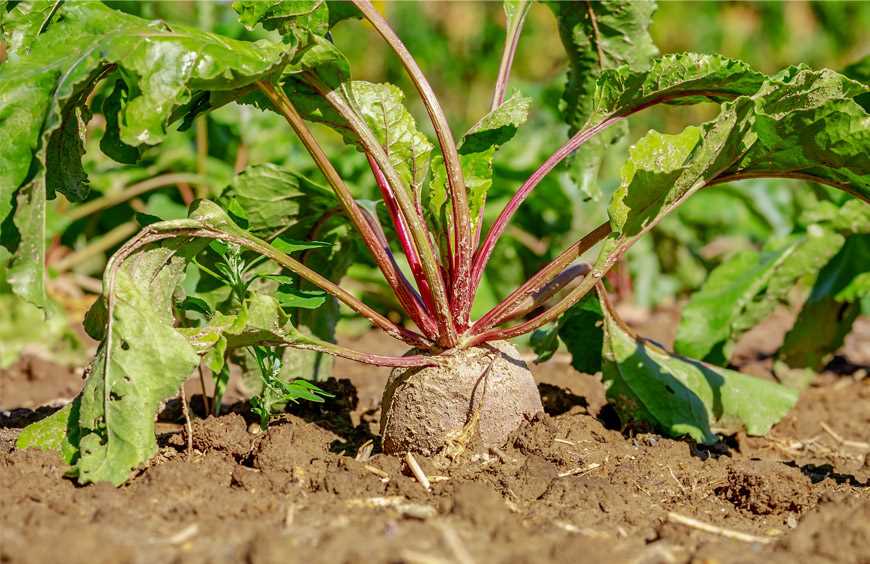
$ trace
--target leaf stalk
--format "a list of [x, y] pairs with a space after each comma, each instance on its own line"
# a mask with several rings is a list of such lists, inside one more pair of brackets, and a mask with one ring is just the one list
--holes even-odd
[[351, 106], [340, 92], [332, 90], [314, 77], [308, 76], [309, 83], [324, 96], [333, 107], [347, 122], [359, 139], [365, 152], [372, 157], [387, 180], [406, 221], [420, 258], [420, 264], [432, 295], [435, 319], [439, 330], [439, 344], [445, 348], [450, 348], [456, 345], [458, 341], [456, 325], [450, 307], [446, 281], [442, 276], [426, 225], [408, 191], [404, 189], [402, 182], [377, 138], [365, 122]]
[[444, 160], [447, 177], [448, 190], [452, 205], [454, 232], [454, 243], [453, 260], [450, 266], [451, 275], [452, 309], [459, 317], [459, 325], [464, 326], [470, 314], [472, 299], [472, 281], [470, 275], [473, 252], [470, 212], [465, 185], [457, 148], [445, 115], [432, 88], [414, 59], [403, 43], [386, 21], [368, 0], [353, 0], [356, 6], [397, 55], [420, 95], [436, 134]]
[[409, 312], [419, 310], [419, 303], [410, 284], [396, 265], [388, 247], [381, 244], [352, 195], [349, 189], [331, 163], [323, 150], [283, 90], [268, 82], [258, 81], [257, 85], [296, 132], [317, 165], [326, 177], [337, 196], [345, 212], [354, 225], [372, 254], [377, 264], [402, 306]]

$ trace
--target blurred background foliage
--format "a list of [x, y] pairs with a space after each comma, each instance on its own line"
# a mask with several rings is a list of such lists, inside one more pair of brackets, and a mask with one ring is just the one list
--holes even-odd
[[[185, 216], [186, 205], [194, 196], [218, 197], [235, 173], [255, 164], [273, 163], [322, 180], [301, 144], [278, 115], [233, 103], [202, 118], [189, 130], [176, 132], [162, 145], [145, 152], [137, 165], [120, 165], [97, 150], [105, 121], [98, 112], [112, 85], [105, 85], [91, 100], [95, 115], [89, 126], [86, 165], [93, 187], [91, 199], [102, 202], [98, 212], [75, 214], [61, 196], [50, 204], [48, 261], [51, 275], [51, 294], [59, 307], [51, 311], [78, 323], [99, 289], [99, 279], [108, 255], [139, 228], [143, 215], [167, 219]], [[672, 302], [702, 283], [709, 271], [735, 250], [755, 247], [800, 229], [799, 213], [822, 199], [842, 199], [822, 188], [796, 189], [793, 181], [760, 181], [715, 187], [697, 195], [631, 251], [622, 270], [631, 283], [621, 289], [620, 298], [644, 309]], [[840, 70], [870, 53], [870, 2], [661, 2], [651, 32], [662, 54], [687, 50], [739, 58], [767, 74], [797, 62]], [[672, 133], [715, 116], [718, 108], [713, 103], [694, 106], [659, 106], [630, 119], [630, 136], [608, 152], [598, 180], [603, 196], [592, 201], [578, 191], [569, 162], [551, 173], [522, 208], [497, 250], [475, 307], [480, 315], [571, 242], [604, 220], [607, 196], [618, 185], [620, 168], [631, 142], [651, 129]], [[488, 111], [504, 40], [504, 18], [501, 2], [377, 2], [420, 64], [441, 99], [457, 137]], [[489, 195], [486, 217], [490, 222], [515, 190], [568, 136], [558, 108], [568, 63], [550, 9], [536, 2], [528, 15], [509, 86], [533, 98], [531, 119], [496, 156], [494, 185]], [[398, 61], [367, 23], [349, 19], [336, 27], [333, 39], [350, 60], [354, 79], [395, 83], [408, 93], [407, 103], [422, 129], [431, 134], [424, 110]], [[106, 4], [139, 16], [192, 25], [234, 38], [255, 39], [269, 32], [244, 30], [228, 2], [116, 2]], [[314, 126], [334, 164], [360, 199], [379, 199], [365, 156], [344, 145], [334, 132]], [[353, 265], [345, 285], [393, 317], [399, 315], [375, 269]], [[25, 347], [75, 348], [64, 331], [58, 340], [0, 339], [0, 365], [7, 364]], [[0, 326], [17, 324], [6, 316]], [[33, 312], [23, 311], [18, 318], [29, 319]]]

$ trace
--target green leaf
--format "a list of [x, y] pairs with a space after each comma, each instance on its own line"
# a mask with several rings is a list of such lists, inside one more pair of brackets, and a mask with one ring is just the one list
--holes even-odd
[[599, 266], [609, 263], [689, 196], [715, 180], [757, 176], [788, 176], [799, 173], [804, 178], [831, 181], [836, 187], [870, 200], [870, 164], [864, 156], [870, 149], [870, 128], [866, 127], [869, 118], [852, 98], [866, 87], [830, 71], [814, 71], [793, 68], [785, 71], [765, 82], [756, 94], [739, 98], [723, 105], [719, 117], [698, 127], [691, 126], [678, 135], [667, 135], [651, 132], [635, 144], [623, 169], [621, 184], [612, 197], [609, 212], [613, 232], [602, 252]]
[[[45, 308], [48, 304], [45, 289], [44, 265], [45, 261], [45, 219], [46, 191], [44, 178], [38, 177], [21, 188], [15, 193], [16, 209], [11, 224], [14, 229], [7, 229], [9, 222], [0, 222], [0, 243], [6, 245], [9, 250], [14, 252], [7, 269], [7, 281], [16, 295], [39, 307]], [[0, 131], [2, 131], [2, 120], [0, 120]]]
[[597, 296], [590, 294], [565, 313], [559, 322], [559, 336], [572, 356], [571, 365], [577, 371], [588, 374], [594, 374], [602, 370], [601, 348], [603, 344], [603, 314], [601, 305]]
[[231, 203], [239, 208], [243, 214], [250, 232], [260, 236], [269, 237], [296, 224], [311, 225], [328, 210], [337, 206], [337, 202], [331, 191], [314, 183], [295, 173], [272, 164], [263, 164], [249, 168], [234, 178], [232, 183], [221, 195], [219, 202], [238, 215], [238, 209], [230, 208]]
[[[605, 0], [597, 2], [548, 2], [558, 21], [559, 32], [569, 60], [569, 71], [561, 108], [572, 134], [583, 127], [592, 113], [597, 79], [604, 70], [624, 66], [636, 71], [646, 69], [650, 59], [659, 53], [648, 32], [656, 5], [654, 1]], [[598, 199], [600, 192], [595, 183], [602, 158], [607, 147], [625, 135], [627, 128], [623, 125], [611, 128], [589, 142], [575, 154], [572, 167], [581, 191], [589, 197]]]
[[[600, 256], [598, 266], [607, 267], [637, 239], [692, 194], [718, 178], [739, 178], [743, 176], [788, 176], [798, 172], [803, 177], [830, 181], [847, 192], [867, 197], [870, 192], [870, 169], [862, 155], [867, 153], [870, 143], [865, 125], [869, 119], [852, 98], [865, 87], [830, 71], [813, 71], [793, 67], [766, 81], [755, 94], [724, 104], [719, 117], [697, 128], [691, 126], [678, 135], [647, 134], [631, 149], [629, 161], [624, 165], [621, 186], [614, 194], [609, 210], [613, 232]], [[819, 227], [811, 229], [800, 245], [793, 241], [778, 253], [761, 258], [753, 254], [740, 255], [722, 266], [688, 306], [678, 336], [678, 350], [724, 364], [735, 339], [771, 311], [800, 277], [813, 273], [843, 243], [840, 234]], [[838, 224], [862, 223], [853, 206]]]
[[241, 331], [247, 321], [247, 311], [243, 309], [237, 313], [225, 314], [221, 312], [216, 312], [205, 315], [205, 323], [192, 327], [179, 327], [178, 331], [186, 338], [197, 354], [207, 357], [217, 352], [224, 352], [227, 347], [227, 334]]
[[209, 358], [212, 351], [218, 352], [222, 355], [228, 350], [264, 344], [289, 345], [307, 344], [317, 341], [301, 334], [293, 325], [276, 297], [251, 291], [238, 313], [227, 315], [218, 312], [204, 326], [178, 329], [180, 333], [185, 337], [196, 352]]
[[558, 318], [557, 322], [546, 329], [539, 330], [532, 334], [531, 345], [538, 356], [535, 362], [543, 362], [551, 358], [558, 348], [560, 340], [564, 343], [572, 358], [571, 366], [580, 373], [593, 374], [601, 371], [601, 349], [603, 341], [602, 310], [598, 297], [593, 294], [589, 294]]
[[80, 483], [107, 481], [117, 485], [126, 481], [131, 471], [146, 462], [157, 450], [154, 419], [161, 402], [174, 395], [198, 364], [200, 358], [187, 340], [174, 326], [172, 301], [175, 288], [183, 278], [188, 258], [200, 248], [181, 239], [147, 247], [133, 259], [124, 262], [113, 275], [110, 266], [105, 287], [115, 290], [110, 297], [110, 315], [107, 336], [100, 346], [81, 395], [79, 456], [74, 469]]
[[687, 435], [699, 442], [710, 444], [716, 442], [715, 432], [732, 432], [743, 426], [749, 435], [763, 435], [793, 407], [799, 397], [797, 392], [778, 384], [668, 353], [650, 341], [635, 338], [610, 311], [605, 311], [603, 361], [603, 379], [607, 387], [606, 394], [624, 422], [642, 422], [672, 437]]
[[228, 339], [228, 348], [235, 348], [270, 340], [281, 340], [288, 339], [296, 334], [296, 330], [289, 322], [289, 318], [281, 308], [278, 302], [274, 297], [252, 292], [244, 304], [244, 323], [231, 325], [225, 332]]
[[272, 246], [281, 251], [287, 254], [291, 254], [300, 251], [328, 247], [332, 245], [330, 243], [319, 241], [300, 241], [288, 239], [283, 237], [279, 237], [272, 242]]
[[768, 81], [753, 97], [756, 103], [753, 130], [756, 138], [744, 156], [728, 170], [726, 174], [795, 173], [836, 183], [843, 190], [870, 202], [870, 159], [866, 158], [870, 145], [870, 116], [853, 100], [858, 94], [870, 91], [868, 87], [828, 70], [813, 71], [793, 66]]
[[[132, 471], [147, 461], [157, 450], [154, 418], [161, 402], [174, 395], [205, 355], [209, 366], [221, 370], [226, 349], [267, 343], [301, 346], [319, 342], [300, 333], [274, 297], [250, 291], [237, 313], [216, 312], [200, 327], [175, 328], [176, 292], [186, 275], [188, 264], [210, 244], [207, 238], [193, 240], [184, 235], [156, 242], [144, 240], [140, 248], [128, 247], [110, 261], [104, 281], [107, 294], [92, 311], [90, 324], [105, 318], [107, 326], [101, 333], [104, 338], [90, 367], [88, 379], [77, 401], [78, 415], [67, 424], [68, 441], [76, 451], [67, 459], [74, 460], [74, 472], [81, 483], [109, 481], [117, 485], [126, 481]], [[237, 227], [219, 206], [206, 200], [199, 200], [192, 207], [189, 218], [153, 223], [144, 236], [174, 232], [180, 229], [210, 230], [216, 235], [223, 233], [262, 245], [267, 244]], [[32, 443], [51, 443], [44, 436], [56, 437], [57, 420], [33, 430]], [[197, 307], [205, 316], [215, 310], [200, 302]], [[297, 299], [323, 299], [308, 293], [296, 295]], [[311, 303], [294, 303], [296, 310]], [[298, 397], [307, 398], [310, 390]]]
[[484, 152], [493, 147], [497, 148], [511, 140], [514, 136], [517, 130], [527, 119], [532, 100], [518, 92], [516, 92], [498, 107], [487, 114], [466, 132], [461, 141], [460, 148], [460, 154], [466, 154]]
[[261, 24], [268, 30], [281, 29], [302, 16], [309, 15], [320, 7], [325, 5], [324, 0], [235, 0], [232, 5], [233, 9], [239, 14], [239, 21], [249, 29], [253, 29], [257, 24]]
[[301, 290], [285, 285], [281, 285], [275, 297], [282, 308], [296, 308], [312, 310], [321, 307], [329, 299], [329, 295], [323, 291], [319, 290]]
[[329, 8], [329, 27], [332, 28], [338, 23], [346, 19], [354, 18], [357, 19], [362, 19], [363, 15], [353, 3], [343, 0], [326, 0]]
[[664, 205], [675, 199], [673, 193], [681, 177], [685, 175], [687, 162], [701, 141], [702, 129], [691, 125], [678, 134], [670, 135], [651, 131], [630, 149], [629, 158], [623, 166], [621, 185], [613, 195], [609, 209], [612, 227], [629, 236], [639, 234], [662, 213]]
[[427, 137], [418, 130], [414, 118], [404, 106], [404, 94], [401, 89], [391, 84], [378, 84], [355, 80], [351, 85], [351, 95], [359, 112], [383, 148], [406, 188], [415, 193], [419, 191], [428, 171], [429, 160], [433, 147]]
[[639, 70], [629, 65], [603, 71], [597, 81], [589, 115], [585, 122], [577, 122], [574, 127], [581, 128], [600, 122], [608, 116], [625, 114], [645, 105], [658, 101], [676, 104], [692, 104], [706, 100], [722, 102], [744, 95], [751, 95], [757, 92], [767, 78], [742, 61], [711, 54], [681, 53], [664, 55], [651, 61], [648, 68]]
[[[693, 104], [704, 100], [721, 101], [755, 93], [765, 80], [765, 76], [753, 70], [743, 62], [716, 55], [685, 53], [666, 55], [652, 60], [648, 67], [631, 63], [601, 72], [593, 86], [586, 83], [581, 110], [570, 123], [573, 131], [592, 127], [613, 116], [627, 115], [641, 108], [657, 103]], [[587, 143], [575, 158], [574, 171], [582, 190], [587, 196], [596, 198], [599, 191], [590, 184], [595, 180], [602, 151], [623, 136], [627, 128], [611, 125], [608, 130], [594, 138], [592, 144]]]
[[[391, 84], [360, 81], [345, 82], [349, 76], [349, 66], [346, 70], [331, 72], [326, 69], [339, 57], [345, 66], [348, 62], [331, 44], [323, 40], [325, 45], [330, 45], [331, 52], [322, 51], [322, 60], [310, 56], [306, 64], [317, 71], [319, 78], [336, 89], [341, 89], [357, 112], [361, 116], [384, 149], [391, 163], [396, 170], [406, 190], [415, 193], [419, 191], [428, 171], [429, 161], [433, 146], [426, 136], [419, 131], [413, 117], [404, 106], [404, 93], [397, 87]], [[324, 124], [341, 134], [345, 143], [364, 152], [357, 136], [349, 125], [315, 89], [304, 81], [306, 76], [298, 77], [292, 74], [283, 82], [285, 92], [301, 115], [307, 120]], [[260, 94], [245, 100], [267, 109], [271, 108]], [[299, 73], [305, 70], [294, 61], [287, 69], [288, 73]]]
[[334, 397], [329, 393], [325, 392], [315, 385], [302, 379], [286, 380], [280, 377], [284, 368], [283, 357], [274, 348], [260, 347], [246, 348], [247, 357], [254, 361], [261, 385], [261, 389], [256, 396], [251, 398], [251, 405], [252, 411], [260, 416], [261, 422], [261, 427], [265, 429], [271, 416], [276, 412], [284, 409], [288, 402], [296, 403], [300, 399], [316, 402], [323, 402], [325, 397]]
[[331, 28], [344, 19], [362, 16], [353, 3], [345, 1], [323, 0], [235, 0], [232, 8], [239, 14], [241, 23], [250, 30], [261, 23], [265, 29], [278, 31], [285, 36], [285, 40], [290, 43], [305, 43], [313, 36], [324, 36]]
[[[105, 73], [114, 70], [127, 84], [129, 94], [122, 107], [112, 113], [118, 121], [118, 144], [134, 147], [159, 143], [179, 111], [218, 92], [227, 100], [283, 67], [290, 55], [286, 47], [265, 40], [254, 43], [229, 39], [183, 26], [157, 21], [151, 22], [113, 10], [94, 2], [63, 2], [48, 28], [39, 35], [28, 35], [27, 48], [16, 48], [15, 56], [0, 66], [0, 230], [0, 243], [16, 255], [11, 270], [13, 290], [39, 306], [44, 304], [43, 274], [44, 240], [44, 208], [46, 198], [53, 198], [56, 189], [75, 201], [87, 195], [87, 183], [79, 159], [82, 153], [81, 132], [86, 115], [81, 111], [84, 101]], [[32, 20], [13, 19], [12, 25], [22, 24], [26, 36], [32, 28]], [[5, 221], [17, 201], [14, 222]]]
[[21, 432], [16, 441], [16, 449], [34, 448], [41, 450], [58, 452], [67, 464], [73, 464], [78, 453], [78, 423], [80, 404], [80, 396], [75, 399], [51, 415], [27, 426]]
[[[355, 145], [357, 141], [348, 123], [320, 94], [315, 88], [305, 82], [299, 77], [294, 74], [285, 78], [282, 83], [283, 88], [286, 94], [300, 114], [305, 120], [324, 124], [343, 135], [345, 142], [351, 145]], [[250, 103], [264, 110], [274, 111], [274, 108], [262, 93], [257, 92], [249, 95], [241, 100], [242, 103]]]
[[[492, 184], [493, 172], [493, 158], [499, 147], [512, 139], [518, 128], [527, 120], [531, 99], [519, 93], [515, 93], [494, 110], [487, 114], [466, 132], [460, 143], [459, 150], [460, 164], [466, 185], [473, 230], [477, 228], [477, 223], [486, 200], [486, 196]], [[423, 198], [429, 213], [428, 219], [438, 233], [448, 231], [448, 217], [449, 195], [447, 189], [447, 176], [442, 157], [438, 155], [432, 159], [432, 177]]]
[[[318, 229], [316, 246], [307, 250], [305, 254], [305, 265], [323, 276], [336, 283], [341, 279], [356, 256], [353, 232], [344, 217], [336, 214], [324, 219]], [[340, 316], [338, 303], [331, 295], [323, 305], [315, 310], [296, 307], [290, 312], [298, 327], [282, 326], [282, 340], [287, 341], [292, 334], [292, 339], [304, 342], [311, 337], [328, 342], [334, 342], [336, 325]], [[326, 378], [331, 368], [332, 358], [319, 352], [307, 350], [289, 350], [284, 353], [284, 365], [290, 373], [316, 379], [321, 377]], [[203, 200], [191, 212], [192, 219], [215, 228], [247, 237], [252, 238], [235, 225], [221, 208], [212, 202]], [[312, 292], [320, 290], [307, 282], [302, 282], [297, 288], [303, 292]], [[167, 226], [173, 226], [175, 222], [167, 222]], [[311, 246], [310, 241], [304, 246]]]
[[563, 97], [563, 111], [574, 132], [585, 124], [591, 112], [591, 104], [597, 78], [604, 70], [624, 66], [636, 71], [647, 69], [650, 59], [659, 53], [648, 32], [656, 5], [654, 1], [627, 2], [619, 0], [607, 0], [599, 2], [548, 2], [557, 19], [561, 38], [569, 59], [568, 81]]
[[84, 102], [84, 97], [79, 95], [79, 100], [67, 105], [59, 128], [48, 137], [45, 160], [46, 165], [45, 176], [48, 198], [53, 199], [55, 191], [62, 192], [70, 201], [77, 202], [84, 200], [90, 191], [88, 179], [81, 162], [85, 152], [85, 140], [86, 126], [91, 117], [90, 111]]
[[558, 323], [553, 323], [534, 331], [530, 336], [529, 344], [533, 351], [537, 356], [534, 363], [541, 363], [550, 360], [557, 351], [559, 347], [560, 342], [558, 338]]
[[312, 73], [328, 87], [336, 89], [350, 80], [350, 65], [347, 59], [331, 41], [319, 35], [309, 34], [308, 39], [308, 44], [301, 48], [285, 70], [285, 74], [302, 73]]
[[15, 59], [28, 51], [33, 41], [38, 35], [52, 9], [54, 2], [45, 1], [19, 2], [5, 2], [0, 13], [0, 35], [6, 46], [6, 59]]
[[841, 347], [855, 320], [861, 311], [861, 300], [870, 294], [870, 286], [867, 282], [870, 269], [870, 235], [863, 234], [849, 236], [836, 255], [820, 270], [809, 296], [803, 306], [791, 330], [787, 333], [781, 348], [777, 353], [778, 374], [793, 369], [806, 369], [817, 371], [823, 368], [835, 351]]
[[105, 337], [105, 331], [108, 321], [108, 313], [105, 298], [100, 295], [86, 313], [83, 323], [83, 327], [88, 336], [95, 340], [102, 341]]
[[[413, 117], [404, 106], [404, 93], [397, 87], [391, 84], [381, 84], [362, 81], [353, 81], [341, 87], [357, 112], [361, 116], [385, 151], [391, 163], [397, 172], [406, 190], [413, 194], [418, 193], [427, 174], [433, 146], [426, 136], [419, 131]], [[340, 133], [347, 144], [355, 147], [362, 152], [362, 147], [356, 135], [347, 123], [319, 93], [301, 79], [291, 78], [284, 83], [285, 91], [303, 117], [307, 120], [323, 123]], [[324, 52], [325, 61], [309, 61], [310, 66], [328, 64], [328, 56], [337, 57], [337, 52], [330, 54]], [[336, 76], [330, 80], [337, 89], [347, 77]], [[290, 65], [287, 72], [295, 72], [295, 65]]]
[[777, 304], [787, 302], [789, 292], [807, 275], [814, 275], [842, 246], [844, 238], [840, 235], [817, 226], [803, 236], [792, 238], [783, 245], [765, 252], [746, 251], [735, 254], [714, 270], [700, 290], [693, 294], [688, 304], [684, 307], [678, 328], [675, 349], [679, 353], [724, 366], [730, 358], [734, 345], [740, 336], [770, 314]]

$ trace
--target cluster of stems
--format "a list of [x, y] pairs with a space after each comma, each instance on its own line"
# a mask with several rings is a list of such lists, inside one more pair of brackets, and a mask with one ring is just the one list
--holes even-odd
[[[516, 191], [480, 243], [480, 233], [472, 233], [472, 220], [457, 148], [443, 111], [427, 79], [398, 36], [368, 0], [353, 0], [359, 10], [397, 55], [419, 93], [435, 131], [446, 170], [451, 232], [435, 234], [428, 229], [418, 194], [404, 185], [379, 141], [342, 90], [329, 87], [312, 74], [302, 76], [349, 124], [364, 150], [414, 280], [412, 284], [398, 266], [379, 220], [360, 207], [283, 89], [267, 81], [256, 84], [295, 131], [337, 195], [342, 209], [355, 227], [403, 309], [416, 326], [416, 331], [401, 327], [370, 309], [349, 293], [312, 276], [310, 270], [281, 262], [284, 266], [327, 291], [392, 336], [429, 353], [415, 357], [376, 357], [363, 353], [353, 353], [357, 360], [388, 366], [431, 363], [435, 353], [523, 335], [553, 321], [592, 290], [625, 249], [597, 263], [595, 270], [574, 263], [580, 256], [612, 233], [608, 221], [598, 226], [570, 246], [476, 322], [469, 317], [476, 292], [494, 248], [519, 207], [548, 173], [595, 135], [639, 110], [679, 97], [705, 95], [727, 97], [730, 92], [684, 91], [674, 95], [660, 95], [640, 100], [633, 106], [602, 118], [579, 131], [545, 161]], [[522, 17], [509, 28], [491, 106], [494, 110], [502, 104], [522, 26]], [[738, 178], [733, 176], [710, 179], [706, 186]], [[514, 325], [508, 323], [533, 313], [537, 314]], [[443, 237], [444, 245], [438, 247], [439, 237]], [[346, 351], [333, 352], [344, 357]]]

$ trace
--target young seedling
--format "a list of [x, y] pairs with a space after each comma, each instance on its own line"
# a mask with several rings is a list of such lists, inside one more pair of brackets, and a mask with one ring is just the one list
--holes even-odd
[[[476, 416], [483, 446], [499, 446], [524, 419], [543, 409], [530, 369], [508, 340], [550, 326], [559, 331], [595, 310], [600, 322], [584, 329], [591, 338], [568, 343], [572, 353], [588, 358], [610, 384], [608, 393], [622, 413], [654, 423], [667, 432], [710, 441], [712, 428], [739, 421], [751, 432], [763, 433], [796, 401], [793, 394], [716, 367], [672, 355], [635, 337], [617, 318], [600, 287], [603, 277], [633, 244], [694, 193], [716, 184], [760, 177], [794, 178], [832, 186], [866, 202], [870, 197], [868, 114], [855, 99], [869, 88], [831, 71], [792, 67], [768, 77], [740, 62], [713, 55], [682, 54], [659, 57], [646, 30], [655, 5], [643, 2], [559, 3], [552, 6], [572, 65], [564, 101], [573, 136], [524, 181], [487, 230], [482, 219], [495, 153], [526, 119], [530, 102], [519, 93], [506, 99], [507, 82], [529, 2], [507, 2], [508, 33], [490, 111], [457, 142], [432, 86], [395, 31], [367, 0], [354, 0], [351, 5], [313, 0], [309, 2], [235, 2], [243, 24], [279, 31], [284, 41], [243, 42], [121, 15], [97, 5], [65, 5], [22, 61], [77, 73], [77, 81], [48, 85], [46, 137], [75, 146], [63, 126], [78, 116], [88, 91], [102, 78], [117, 72], [137, 95], [120, 107], [119, 145], [157, 144], [172, 120], [191, 124], [196, 115], [234, 100], [277, 111], [295, 132], [326, 179], [333, 195], [294, 185], [304, 198], [330, 200], [315, 215], [350, 226], [377, 266], [412, 325], [402, 326], [370, 307], [305, 259], [317, 237], [283, 238], [298, 223], [308, 235], [320, 229], [301, 213], [275, 232], [257, 231], [234, 200], [194, 202], [188, 219], [155, 223], [145, 228], [113, 257], [104, 276], [104, 300], [94, 311], [102, 343], [84, 391], [62, 420], [71, 431], [64, 443], [81, 481], [122, 481], [154, 451], [147, 419], [161, 398], [175, 390], [209, 351], [251, 347], [268, 386], [285, 391], [277, 375], [275, 346], [294, 346], [395, 369], [383, 396], [382, 443], [385, 452], [437, 452]], [[472, 305], [493, 252], [517, 210], [548, 173], [574, 154], [591, 168], [631, 115], [657, 104], [704, 101], [721, 103], [719, 117], [671, 136], [652, 131], [632, 146], [605, 222], [595, 226], [479, 319], [472, 319]], [[218, 240], [240, 252], [268, 257], [290, 284], [295, 305], [281, 306], [272, 290], [256, 290], [231, 271], [225, 281], [237, 290], [233, 308], [211, 311], [201, 325], [183, 330], [172, 325], [173, 293], [188, 266], [199, 260], [209, 240]], [[413, 83], [434, 129], [437, 148], [417, 129], [397, 87], [351, 80], [348, 62], [331, 41], [331, 28], [345, 17], [363, 17], [395, 53]], [[406, 356], [385, 356], [347, 348], [299, 331], [286, 312], [301, 306], [304, 288], [319, 288], [409, 348]], [[386, 210], [381, 215], [358, 202], [307, 124], [316, 121], [333, 128], [366, 156]], [[22, 186], [31, 162], [16, 165], [17, 223], [24, 244], [27, 222], [20, 210], [38, 213], [47, 175], [57, 166], [44, 151], [34, 160], [45, 165], [40, 177]], [[86, 70], [75, 60], [51, 61], [52, 39], [73, 24], [87, 29], [80, 43], [95, 46]], [[599, 253], [588, 265], [576, 262], [596, 245]], [[601, 300], [596, 310], [585, 297], [597, 286]], [[148, 68], [144, 62], [155, 60], [160, 45], [161, 69]], [[10, 282], [20, 285], [21, 259]], [[124, 417], [133, 409], [142, 413], [134, 423]], [[542, 339], [558, 345], [554, 332]], [[271, 411], [260, 398], [256, 409]], [[403, 254], [408, 274], [398, 265]]]

